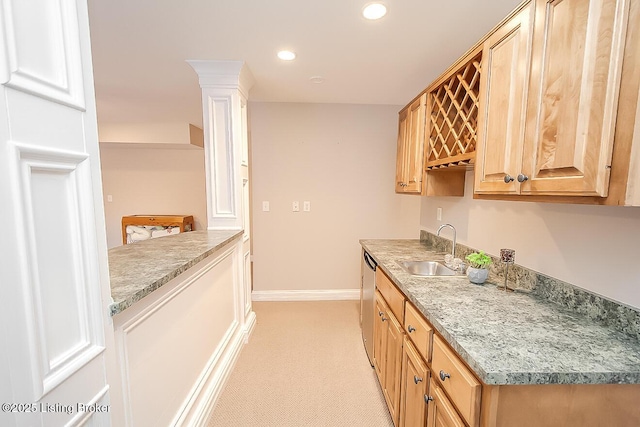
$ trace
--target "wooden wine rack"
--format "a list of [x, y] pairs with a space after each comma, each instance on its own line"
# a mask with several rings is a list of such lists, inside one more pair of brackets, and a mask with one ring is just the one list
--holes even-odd
[[477, 142], [477, 126], [480, 80], [481, 52], [449, 75], [444, 82], [429, 92], [428, 97], [428, 114], [427, 125], [428, 133], [425, 169], [430, 170], [460, 166], [469, 167], [474, 161]]

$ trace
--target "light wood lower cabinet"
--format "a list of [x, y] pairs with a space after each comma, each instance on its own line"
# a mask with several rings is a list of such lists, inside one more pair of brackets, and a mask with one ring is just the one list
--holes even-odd
[[381, 294], [376, 291], [376, 319], [374, 323], [374, 364], [394, 425], [398, 425], [399, 417], [400, 395], [400, 379], [402, 363], [402, 356], [403, 338], [402, 327], [392, 312], [388, 307]]
[[433, 329], [418, 311], [410, 303], [405, 303], [404, 330], [408, 337], [422, 357], [426, 362], [430, 362], [431, 360], [433, 333]]
[[373, 335], [374, 339], [373, 360], [374, 368], [381, 384], [384, 388], [383, 382], [384, 376], [383, 372], [385, 367], [384, 362], [386, 355], [387, 335], [386, 326], [383, 322], [382, 317], [387, 310], [386, 303], [377, 290], [375, 296], [375, 306], [374, 333]]
[[458, 414], [440, 387], [436, 385], [433, 388], [433, 401], [431, 402], [431, 406], [429, 410], [429, 417], [427, 427], [466, 427], [462, 419]]
[[403, 350], [401, 384], [401, 398], [399, 419], [401, 427], [425, 427], [427, 411], [427, 398], [429, 390], [430, 372], [426, 364], [409, 339], [405, 335]]
[[640, 423], [640, 384], [592, 384], [490, 385], [482, 383], [443, 338], [433, 331], [433, 327], [379, 268], [376, 277], [376, 305], [374, 327], [374, 366], [394, 424], [398, 427], [428, 427], [594, 427], [606, 426], [637, 427]]
[[433, 342], [433, 351], [431, 367], [434, 373], [438, 378], [442, 388], [446, 391], [450, 398], [469, 425], [473, 427], [479, 425], [481, 396], [482, 388], [481, 384], [466, 366], [462, 362], [458, 357], [439, 336], [435, 336]]

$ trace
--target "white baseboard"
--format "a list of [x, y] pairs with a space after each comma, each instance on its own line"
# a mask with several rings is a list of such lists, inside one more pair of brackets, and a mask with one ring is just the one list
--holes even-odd
[[249, 315], [245, 320], [244, 335], [244, 344], [247, 344], [252, 333], [255, 328], [256, 322], [256, 316], [254, 311], [251, 311]]
[[360, 300], [360, 289], [336, 289], [334, 290], [283, 290], [261, 291], [252, 291], [252, 301], [313, 301], [336, 300]]
[[256, 319], [255, 312], [251, 311], [245, 322], [244, 328], [238, 330], [222, 351], [223, 352], [217, 363], [210, 363], [211, 367], [204, 374], [198, 382], [203, 384], [203, 388], [193, 393], [193, 399], [198, 400], [198, 405], [193, 405], [194, 407], [188, 417], [184, 417], [179, 423], [175, 423], [176, 426], [206, 426], [207, 422], [212, 415], [214, 407], [220, 396], [239, 357], [242, 348], [248, 341], [256, 325]]
[[243, 331], [236, 326], [235, 331], [222, 347], [212, 357], [205, 371], [196, 383], [197, 385], [190, 395], [189, 401], [186, 406], [182, 411], [183, 413], [172, 425], [176, 427], [181, 426], [206, 426], [208, 420], [211, 416], [216, 403], [221, 394], [238, 359], [245, 340]]

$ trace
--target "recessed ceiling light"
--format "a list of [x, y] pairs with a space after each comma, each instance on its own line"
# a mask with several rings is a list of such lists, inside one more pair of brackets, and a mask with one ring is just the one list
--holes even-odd
[[373, 20], [379, 19], [383, 17], [386, 13], [387, 9], [385, 5], [381, 3], [369, 3], [363, 10], [363, 15], [366, 19]]
[[314, 76], [309, 79], [312, 83], [317, 84], [321, 84], [326, 80], [321, 76]]
[[282, 50], [277, 53], [278, 58], [282, 59], [280, 60], [290, 61], [295, 59], [296, 58], [296, 54], [294, 52], [285, 50]]

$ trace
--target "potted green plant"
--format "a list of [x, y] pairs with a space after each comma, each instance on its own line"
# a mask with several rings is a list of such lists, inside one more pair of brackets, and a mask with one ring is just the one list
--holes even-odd
[[477, 284], [483, 284], [486, 280], [488, 276], [488, 268], [492, 263], [491, 257], [481, 251], [468, 254], [465, 259], [470, 263], [470, 265], [467, 270], [467, 276], [472, 283]]

